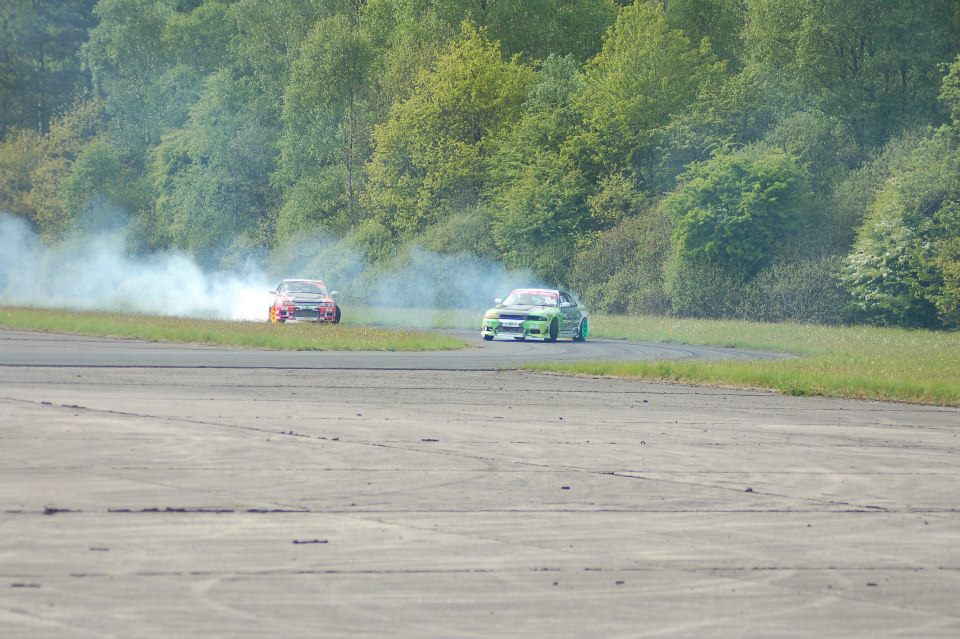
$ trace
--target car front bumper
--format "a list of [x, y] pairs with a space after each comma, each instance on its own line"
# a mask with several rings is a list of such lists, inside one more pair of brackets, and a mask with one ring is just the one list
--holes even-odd
[[494, 337], [501, 336], [506, 337], [544, 339], [549, 336], [550, 320], [524, 320], [520, 321], [514, 320], [484, 319], [481, 329], [482, 336]]
[[277, 320], [287, 322], [336, 323], [337, 306], [274, 306], [275, 313]]

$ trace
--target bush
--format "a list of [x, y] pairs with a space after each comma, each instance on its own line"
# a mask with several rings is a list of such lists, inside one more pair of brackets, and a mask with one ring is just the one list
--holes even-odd
[[750, 277], [768, 262], [793, 233], [802, 227], [803, 204], [810, 198], [809, 174], [796, 157], [777, 149], [757, 145], [731, 153], [721, 153], [705, 163], [694, 163], [685, 175], [683, 184], [664, 200], [664, 205], [675, 221], [673, 237], [678, 259], [697, 261], [737, 273], [742, 277]]
[[841, 262], [841, 257], [821, 257], [801, 260], [779, 260], [760, 271], [744, 289], [742, 315], [745, 319], [774, 322], [792, 321], [806, 323], [837, 324], [844, 320], [843, 310], [848, 300], [835, 277]]
[[662, 266], [669, 249], [670, 221], [661, 207], [651, 207], [637, 217], [626, 219], [613, 229], [597, 235], [577, 252], [569, 277], [569, 285], [580, 293], [588, 307], [594, 312], [617, 313], [662, 314], [669, 311], [670, 305], [663, 289]]
[[431, 251], [443, 254], [468, 253], [475, 255], [493, 256], [497, 253], [492, 232], [493, 216], [487, 211], [481, 208], [473, 208], [465, 211], [451, 214], [449, 217], [430, 227], [415, 242]]
[[956, 246], [960, 231], [960, 153], [951, 141], [951, 131], [946, 127], [915, 148], [902, 172], [888, 178], [872, 203], [852, 251], [844, 261], [841, 277], [842, 284], [851, 296], [853, 310], [859, 318], [877, 324], [938, 328], [958, 326], [957, 308], [960, 303], [956, 281], [958, 265]]
[[664, 270], [664, 288], [669, 297], [674, 314], [682, 316], [712, 318], [723, 318], [740, 317], [742, 313], [744, 288], [746, 283], [741, 275], [733, 272], [723, 264], [704, 259], [683, 260], [674, 255], [666, 264]]

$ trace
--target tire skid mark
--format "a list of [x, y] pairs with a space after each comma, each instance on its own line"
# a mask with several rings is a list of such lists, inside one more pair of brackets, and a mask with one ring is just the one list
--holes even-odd
[[[414, 447], [378, 442], [351, 442], [311, 437], [294, 437], [295, 441], [315, 443], [319, 441], [375, 447], [412, 452], [434, 454], [481, 461], [488, 463], [495, 462], [531, 467], [546, 468], [559, 471], [611, 476], [637, 480], [689, 486], [740, 493], [740, 488], [704, 483], [626, 474], [617, 471], [601, 470], [534, 462], [487, 455], [480, 455], [439, 449], [435, 447]], [[217, 427], [270, 434], [291, 436], [289, 434], [275, 429], [222, 423], [178, 417], [147, 415], [132, 412], [98, 409], [76, 406], [74, 409], [106, 414]], [[870, 510], [875, 509], [887, 512], [884, 507], [869, 505], [855, 505], [850, 502], [810, 497], [794, 496], [768, 491], [756, 491], [751, 494], [788, 499], [794, 499], [810, 503], [840, 506]], [[17, 402], [37, 404], [37, 401], [12, 399]]]

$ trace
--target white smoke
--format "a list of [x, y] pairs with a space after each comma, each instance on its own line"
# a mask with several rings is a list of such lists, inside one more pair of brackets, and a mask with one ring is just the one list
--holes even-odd
[[266, 319], [270, 299], [267, 292], [270, 287], [264, 274], [213, 274], [203, 272], [191, 257], [177, 252], [162, 253], [144, 257], [127, 255], [123, 231], [113, 231], [96, 235], [76, 235], [69, 240], [50, 247], [44, 246], [26, 222], [13, 216], [0, 214], [0, 303], [7, 305], [130, 312], [172, 316], [220, 319], [255, 320]]
[[[369, 305], [414, 308], [452, 308], [482, 310], [514, 287], [538, 284], [524, 273], [511, 272], [497, 262], [469, 255], [441, 255], [419, 248], [409, 248], [388, 265], [371, 265], [348, 243], [330, 237], [296, 238], [276, 253], [269, 269], [258, 264], [237, 272], [205, 272], [189, 254], [172, 251], [143, 256], [127, 253], [123, 229], [74, 234], [69, 240], [50, 246], [44, 245], [25, 220], [0, 212], [0, 305], [127, 312], [197, 318], [265, 321], [272, 298], [268, 291], [282, 278], [324, 279], [331, 289], [339, 290], [341, 304], [360, 303]], [[432, 319], [427, 315], [410, 317], [410, 325], [429, 325]]]

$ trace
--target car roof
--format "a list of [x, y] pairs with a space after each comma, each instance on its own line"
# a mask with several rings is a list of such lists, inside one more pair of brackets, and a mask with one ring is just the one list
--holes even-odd
[[519, 288], [511, 290], [511, 293], [557, 293], [562, 292], [558, 289], [534, 288]]

